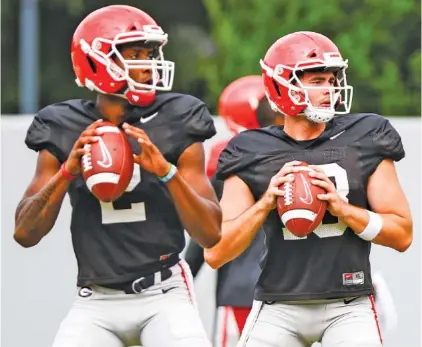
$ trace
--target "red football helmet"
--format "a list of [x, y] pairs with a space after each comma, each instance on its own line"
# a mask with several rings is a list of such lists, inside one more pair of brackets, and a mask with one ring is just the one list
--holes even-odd
[[216, 171], [218, 164], [218, 160], [221, 153], [227, 146], [230, 140], [231, 139], [226, 139], [216, 143], [211, 147], [208, 161], [206, 167], [206, 172], [208, 177], [211, 178], [214, 174]]
[[228, 127], [233, 132], [238, 133], [243, 130], [248, 129], [259, 128], [259, 126], [256, 115], [258, 106], [261, 99], [265, 97], [264, 87], [261, 76], [252, 75], [240, 78], [230, 83], [223, 91], [219, 100], [219, 115], [225, 120]]
[[[260, 61], [266, 94], [273, 109], [286, 115], [293, 116], [303, 113], [313, 122], [327, 122], [336, 114], [345, 114], [350, 112], [353, 93], [353, 88], [347, 84], [346, 73], [348, 62], [343, 59], [336, 45], [324, 35], [318, 33], [302, 31], [289, 34], [276, 41], [268, 50], [263, 60]], [[307, 70], [320, 71], [334, 71], [336, 76], [336, 82], [333, 87], [319, 86], [304, 86], [301, 82], [297, 73]], [[330, 107], [315, 107], [309, 100], [308, 90], [317, 88], [330, 91]], [[337, 109], [341, 105], [343, 110]]]
[[[110, 5], [97, 10], [88, 15], [78, 26], [73, 36], [71, 48], [73, 66], [76, 76], [76, 83], [82, 87], [105, 94], [123, 95], [116, 93], [123, 93], [130, 103], [143, 106], [149, 104], [154, 100], [156, 90], [168, 91], [172, 88], [174, 73], [174, 63], [164, 59], [162, 48], [167, 42], [167, 35], [148, 14], [134, 7], [122, 5]], [[150, 60], [124, 60], [117, 47], [121, 44], [140, 41], [157, 43], [157, 55]], [[138, 83], [129, 76], [130, 69], [146, 69], [151, 70], [152, 79], [151, 83]], [[113, 57], [120, 59], [124, 67], [122, 70], [114, 61]]]

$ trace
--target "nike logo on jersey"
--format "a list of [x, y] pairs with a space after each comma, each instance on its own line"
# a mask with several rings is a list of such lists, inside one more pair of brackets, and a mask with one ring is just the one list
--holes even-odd
[[155, 118], [158, 114], [158, 112], [155, 113], [147, 117], [142, 118], [141, 116], [140, 121], [140, 122], [144, 124], [150, 121]]
[[303, 173], [300, 173], [300, 176], [304, 187], [305, 195], [306, 193], [305, 197], [300, 197], [299, 199], [305, 204], [312, 204], [313, 200], [310, 187], [308, 183], [303, 175]]
[[345, 130], [344, 130], [339, 133], [335, 135], [330, 137], [330, 140], [332, 140], [336, 138], [345, 132]]
[[162, 288], [162, 293], [165, 294], [170, 291], [174, 289], [176, 289], [176, 287], [169, 287], [171, 288], [163, 289]]

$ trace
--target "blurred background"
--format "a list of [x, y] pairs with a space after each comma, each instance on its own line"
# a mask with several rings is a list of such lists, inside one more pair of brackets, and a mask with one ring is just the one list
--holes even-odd
[[[399, 323], [398, 329], [385, 339], [385, 346], [421, 347], [420, 282], [421, 247], [420, 228], [421, 194], [421, 133], [420, 128], [421, 102], [421, 5], [419, 0], [308, 0], [304, 1], [272, 0], [129, 0], [111, 2], [139, 7], [153, 16], [169, 35], [169, 42], [164, 51], [166, 58], [176, 62], [174, 91], [192, 94], [204, 100], [215, 116], [218, 134], [206, 144], [206, 149], [229, 134], [217, 113], [219, 95], [228, 83], [242, 76], [260, 73], [259, 60], [274, 41], [289, 32], [301, 30], [318, 31], [332, 38], [349, 61], [348, 80], [354, 87], [353, 112], [375, 112], [389, 117], [402, 135], [407, 154], [406, 158], [398, 164], [399, 176], [410, 202], [415, 222], [415, 240], [410, 250], [403, 255], [375, 245], [372, 257], [373, 270], [381, 271], [390, 287], [397, 306]], [[73, 33], [79, 23], [89, 12], [112, 3], [104, 0], [2, 0], [1, 7], [1, 124], [2, 202], [1, 265], [1, 347], [49, 346], [76, 293], [75, 284], [76, 266], [69, 233], [70, 207], [67, 197], [53, 232], [39, 246], [25, 250], [13, 241], [14, 210], [31, 176], [37, 155], [25, 147], [24, 136], [34, 113], [49, 104], [72, 98], [94, 98], [92, 93], [76, 86], [70, 58], [70, 44]], [[209, 335], [212, 330], [215, 300], [215, 272], [205, 265], [195, 282], [201, 315]]]
[[190, 93], [205, 100], [209, 105], [212, 112], [216, 112], [216, 105], [220, 93], [229, 82], [244, 75], [260, 73], [259, 60], [276, 39], [292, 31], [305, 30], [318, 31], [332, 38], [349, 61], [348, 81], [356, 88], [352, 111], [376, 112], [388, 116], [410, 116], [421, 115], [421, 6], [419, 0], [312, 0], [302, 1], [280, 0], [129, 0], [123, 1], [91, 0], [1, 0], [1, 46], [2, 50], [1, 105], [3, 114], [32, 113], [49, 104], [70, 98], [88, 98], [92, 96], [89, 91], [75, 86], [70, 56], [70, 44], [73, 33], [79, 22], [91, 11], [109, 4], [124, 4], [136, 6], [151, 14], [169, 35], [169, 43], [165, 49], [165, 57], [176, 62], [175, 91]]

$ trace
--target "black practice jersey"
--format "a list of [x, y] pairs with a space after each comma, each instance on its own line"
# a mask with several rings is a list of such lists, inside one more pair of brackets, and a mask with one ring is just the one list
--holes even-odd
[[[375, 114], [351, 114], [345, 116], [337, 117], [327, 124], [325, 131], [315, 140], [297, 141], [287, 135], [281, 127], [273, 126], [261, 129], [245, 131], [234, 137], [220, 156], [217, 172], [217, 178], [223, 180], [232, 175], [238, 175], [248, 186], [257, 201], [268, 188], [271, 177], [275, 175], [285, 163], [295, 160], [303, 161], [313, 165], [320, 165], [336, 186], [338, 193], [354, 205], [370, 210], [367, 198], [367, 181], [382, 160], [387, 159], [398, 161], [405, 156], [400, 136], [387, 119]], [[262, 262], [263, 270], [258, 282], [255, 294], [256, 300], [301, 300], [339, 298], [354, 295], [370, 294], [372, 290], [369, 255], [372, 244], [360, 238], [344, 224], [327, 212], [322, 222], [313, 233], [304, 238], [297, 238], [286, 229], [280, 220], [277, 210], [273, 210], [268, 216], [263, 226], [266, 236], [266, 253]]]
[[[253, 295], [256, 283], [261, 272], [259, 261], [264, 252], [264, 232], [260, 230], [247, 250], [238, 257], [222, 266], [217, 273], [216, 302], [217, 307], [223, 306], [242, 307], [252, 307]], [[186, 250], [185, 259], [191, 268], [194, 278], [204, 262], [204, 249], [197, 243], [191, 239]], [[212, 182], [218, 198], [220, 200], [222, 195], [223, 181], [218, 181], [213, 178]]]
[[[167, 187], [154, 175], [142, 169], [135, 163], [133, 177], [125, 193], [113, 203], [104, 203], [97, 200], [90, 192], [81, 176], [72, 182], [68, 191], [72, 208], [71, 227], [73, 245], [78, 265], [78, 285], [107, 284], [129, 281], [159, 269], [160, 265], [159, 261], [170, 254], [179, 254], [185, 246], [184, 230]], [[164, 93], [157, 96], [154, 103], [147, 107], [128, 107], [122, 121], [143, 129], [169, 162], [176, 165], [180, 156], [191, 144], [211, 138], [216, 132], [213, 121], [205, 104], [191, 96], [173, 93]], [[45, 149], [57, 157], [61, 163], [66, 160], [74, 144], [86, 127], [103, 116], [97, 112], [93, 101], [79, 100], [70, 100], [48, 106], [40, 111], [35, 117], [27, 133], [26, 142], [27, 146], [36, 151]], [[140, 148], [135, 139], [128, 137], [134, 153], [139, 154]]]

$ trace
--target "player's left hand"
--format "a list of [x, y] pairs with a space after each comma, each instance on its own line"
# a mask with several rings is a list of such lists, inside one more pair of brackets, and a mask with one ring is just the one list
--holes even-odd
[[157, 147], [152, 143], [150, 139], [147, 135], [144, 130], [137, 128], [126, 123], [122, 126], [126, 134], [136, 139], [139, 144], [141, 148], [141, 153], [138, 155], [134, 155], [134, 161], [138, 164], [144, 169], [161, 177], [165, 176], [169, 172], [170, 168], [170, 163], [165, 159], [163, 155]]
[[309, 176], [313, 178], [311, 183], [322, 188], [326, 190], [326, 194], [318, 194], [317, 198], [324, 201], [327, 201], [327, 209], [332, 215], [337, 217], [341, 217], [345, 208], [348, 202], [340, 196], [337, 191], [334, 184], [332, 182], [324, 172], [323, 169], [317, 166], [309, 165], [309, 169], [310, 168], [315, 171], [309, 171]]

